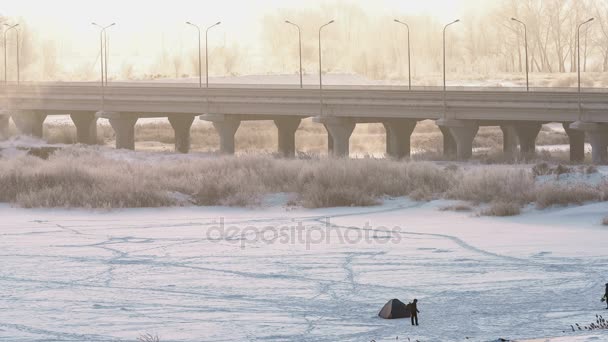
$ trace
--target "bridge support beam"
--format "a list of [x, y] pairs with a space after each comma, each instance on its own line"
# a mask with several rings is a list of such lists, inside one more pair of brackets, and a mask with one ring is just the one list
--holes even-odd
[[40, 138], [44, 137], [43, 136], [43, 124], [45, 119], [47, 115], [39, 111], [19, 111], [12, 117], [15, 124], [22, 134], [29, 135]]
[[6, 111], [0, 111], [0, 140], [8, 139], [9, 135], [9, 130], [10, 114]]
[[115, 133], [116, 139], [116, 148], [119, 149], [135, 150], [135, 125], [138, 119], [137, 114], [110, 112], [99, 112], [95, 114], [99, 118], [104, 118], [108, 119]]
[[442, 134], [443, 138], [443, 156], [446, 158], [450, 158], [450, 159], [455, 157], [457, 153], [457, 147], [456, 142], [450, 132], [449, 128], [447, 127], [442, 126], [438, 126]]
[[333, 147], [333, 138], [331, 135], [331, 134], [327, 128], [328, 127], [325, 127], [327, 131], [327, 141], [328, 151], [328, 155], [333, 155], [334, 148]]
[[410, 142], [411, 135], [417, 124], [417, 120], [407, 119], [392, 119], [383, 122], [386, 132], [386, 152], [389, 157], [400, 159], [410, 156], [411, 153]]
[[607, 150], [608, 146], [608, 125], [579, 121], [570, 124], [570, 129], [585, 132], [592, 147], [592, 159], [594, 164], [608, 164], [608, 154]]
[[471, 120], [441, 119], [436, 122], [441, 127], [447, 127], [456, 144], [456, 154], [458, 159], [463, 160], [471, 159], [473, 152], [473, 141], [479, 129], [479, 125], [477, 121]]
[[94, 112], [81, 112], [77, 113], [72, 113], [70, 116], [72, 120], [76, 127], [77, 133], [77, 142], [82, 144], [93, 145], [97, 143], [97, 118]]
[[350, 153], [350, 137], [356, 125], [356, 122], [348, 118], [326, 117], [316, 117], [312, 120], [315, 122], [324, 124], [325, 127], [332, 142], [329, 146], [331, 147], [330, 155], [338, 158], [345, 157], [349, 157]]
[[283, 157], [287, 158], [291, 158], [295, 157], [295, 134], [301, 122], [301, 118], [284, 118], [278, 118], [273, 120], [278, 130], [278, 151]]
[[542, 127], [542, 124], [537, 122], [518, 122], [514, 123], [515, 132], [516, 131], [520, 146], [520, 153], [525, 156], [526, 155], [534, 154], [536, 150], [536, 140], [539, 133]]
[[563, 123], [563, 127], [565, 131], [569, 138], [570, 152], [570, 161], [575, 162], [583, 162], [585, 158], [585, 132], [583, 131], [575, 130], [570, 128], [571, 123]]
[[181, 153], [187, 153], [190, 151], [191, 143], [191, 127], [193, 123], [194, 119], [194, 115], [183, 115], [179, 114], [177, 115], [170, 115], [168, 119], [171, 125], [174, 130], [175, 151]]
[[510, 158], [514, 158], [516, 156], [518, 149], [518, 137], [517, 132], [513, 124], [502, 124], [500, 127], [502, 131], [503, 135], [503, 151], [504, 155]]
[[241, 120], [234, 116], [219, 114], [206, 114], [200, 116], [200, 120], [210, 121], [213, 125], [219, 135], [220, 141], [220, 153], [225, 154], [235, 154], [235, 135], [240, 125]]

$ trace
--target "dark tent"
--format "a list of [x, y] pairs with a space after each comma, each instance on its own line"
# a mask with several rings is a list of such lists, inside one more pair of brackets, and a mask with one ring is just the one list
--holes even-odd
[[378, 315], [384, 319], [388, 319], [407, 318], [411, 316], [411, 314], [408, 309], [404, 303], [397, 299], [392, 299], [386, 303]]

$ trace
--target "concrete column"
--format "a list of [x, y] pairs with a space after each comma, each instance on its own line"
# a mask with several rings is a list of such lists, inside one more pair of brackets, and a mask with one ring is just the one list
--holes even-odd
[[604, 164], [608, 163], [608, 154], [607, 150], [608, 144], [608, 125], [578, 121], [571, 124], [569, 128], [576, 131], [581, 131], [586, 133], [592, 146], [592, 155], [593, 163], [598, 164]]
[[13, 120], [18, 128], [22, 134], [29, 135], [41, 138], [43, 137], [43, 124], [45, 119], [47, 115], [39, 111], [17, 111], [16, 114], [12, 116]]
[[503, 134], [503, 152], [505, 156], [511, 157], [515, 157], [518, 147], [518, 139], [517, 132], [513, 124], [504, 124], [500, 126]]
[[240, 125], [240, 120], [223, 115], [221, 119], [213, 120], [213, 124], [219, 135], [220, 139], [220, 152], [223, 154], [235, 154], [235, 135]]
[[81, 112], [77, 113], [70, 114], [72, 120], [76, 127], [77, 131], [77, 142], [83, 144], [93, 145], [97, 143], [97, 118], [94, 112]]
[[452, 136], [448, 127], [445, 127], [439, 126], [440, 131], [441, 130], [443, 137], [443, 153], [444, 157], [449, 158], [451, 158], [456, 156], [457, 148], [456, 142]]
[[394, 119], [383, 122], [386, 132], [386, 151], [388, 156], [399, 159], [410, 156], [411, 151], [410, 146], [410, 141], [411, 135], [416, 126], [417, 122], [416, 120], [406, 119]]
[[539, 133], [542, 127], [542, 124], [537, 122], [518, 122], [514, 124], [515, 130], [517, 134], [520, 146], [520, 153], [524, 155], [529, 154], [534, 154], [536, 150], [536, 140]]
[[278, 151], [282, 156], [287, 158], [291, 158], [295, 157], [295, 134], [301, 122], [301, 118], [280, 118], [273, 120], [278, 130]]
[[326, 125], [324, 125], [327, 131], [328, 149], [328, 155], [333, 155], [334, 148], [333, 145], [333, 137], [332, 137], [330, 132]]
[[9, 136], [9, 128], [10, 114], [4, 112], [0, 112], [0, 139], [7, 139]]
[[456, 142], [457, 154], [458, 159], [462, 160], [466, 160], [472, 157], [472, 151], [473, 141], [479, 129], [479, 125], [477, 121], [468, 120], [446, 119], [441, 119], [436, 122], [441, 127], [447, 127], [455, 142]]
[[191, 145], [191, 127], [194, 120], [194, 115], [189, 115], [175, 114], [168, 117], [170, 123], [174, 130], [175, 151], [181, 153], [188, 153], [190, 149]]
[[565, 131], [569, 138], [570, 150], [570, 161], [575, 162], [580, 162], [584, 161], [585, 157], [585, 132], [576, 130], [570, 128], [570, 123], [563, 123], [563, 127]]
[[328, 136], [331, 137], [332, 144], [330, 144], [330, 155], [334, 157], [348, 157], [350, 153], [349, 144], [350, 137], [356, 125], [355, 121], [349, 118], [331, 117], [316, 117], [312, 119], [315, 122], [324, 124], [328, 132]]
[[137, 115], [129, 114], [114, 113], [109, 119], [110, 124], [115, 132], [116, 140], [116, 149], [124, 149], [135, 150], [135, 135], [134, 131], [135, 125], [138, 119]]
[[586, 133], [589, 137], [590, 142], [592, 146], [592, 159], [595, 164], [601, 164], [603, 165], [608, 163], [608, 154], [607, 150], [608, 146], [608, 131], [590, 131]]

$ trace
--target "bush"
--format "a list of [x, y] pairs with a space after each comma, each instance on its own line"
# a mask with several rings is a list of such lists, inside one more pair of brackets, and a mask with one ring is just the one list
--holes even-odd
[[550, 167], [548, 163], [544, 162], [537, 164], [532, 168], [533, 175], [536, 177], [540, 176], [549, 175], [553, 172]]
[[567, 206], [573, 204], [581, 205], [586, 202], [601, 200], [601, 193], [598, 189], [583, 183], [571, 185], [567, 185], [556, 183], [549, 183], [539, 186], [536, 192], [536, 206], [540, 209], [544, 209], [553, 206]]
[[461, 175], [454, 186], [447, 192], [447, 198], [464, 200], [476, 203], [485, 203], [505, 201], [523, 204], [531, 202], [534, 197], [534, 180], [530, 173], [523, 170], [494, 167], [488, 167], [471, 170]]
[[482, 211], [480, 215], [487, 216], [495, 216], [500, 217], [515, 216], [520, 214], [521, 208], [519, 204], [510, 202], [496, 202], [492, 203], [490, 207]]
[[463, 203], [459, 203], [457, 204], [451, 205], [439, 208], [440, 211], [446, 211], [465, 212], [469, 212], [473, 210], [472, 207], [467, 204]]

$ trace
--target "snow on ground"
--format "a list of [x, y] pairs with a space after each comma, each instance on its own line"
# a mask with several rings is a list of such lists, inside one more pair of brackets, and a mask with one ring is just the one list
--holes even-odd
[[[599, 301], [608, 278], [608, 229], [598, 224], [608, 209], [607, 203], [543, 211], [530, 211], [519, 217], [504, 219], [474, 217], [470, 214], [439, 212], [445, 201], [422, 204], [403, 199], [389, 200], [382, 206], [369, 208], [295, 209], [279, 205], [289, 194], [271, 196], [266, 207], [257, 209], [203, 208], [138, 209], [114, 211], [56, 210], [23, 210], [0, 205], [0, 341], [132, 341], [142, 333], [158, 334], [162, 341], [385, 341], [401, 340], [440, 341], [491, 341], [500, 338], [529, 338], [562, 337], [553, 341], [608, 341], [608, 334], [564, 334], [572, 323], [589, 324], [597, 313], [608, 313]], [[390, 298], [419, 299], [421, 327], [412, 328], [407, 320], [381, 320], [376, 314]]]

